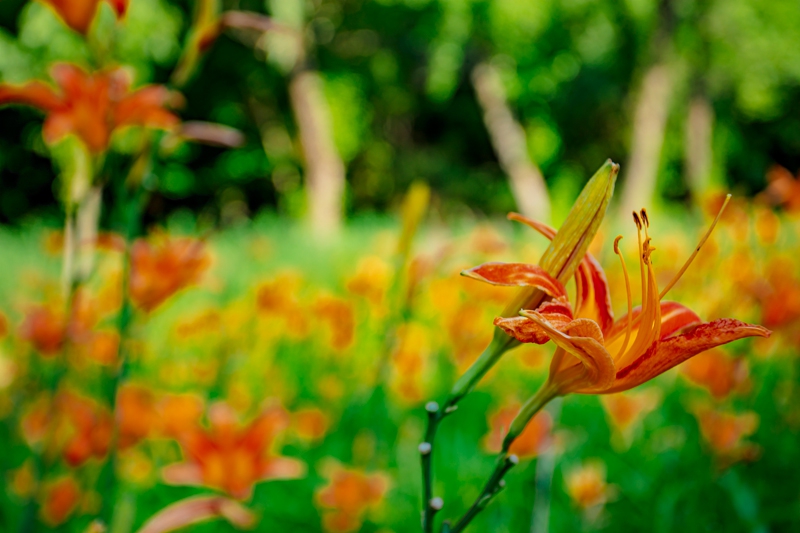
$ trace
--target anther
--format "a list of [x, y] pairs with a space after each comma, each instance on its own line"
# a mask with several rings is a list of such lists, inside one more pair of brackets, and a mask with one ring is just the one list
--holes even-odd
[[624, 236], [620, 235], [615, 238], [613, 246], [614, 248], [614, 253], [618, 255], [620, 255], [619, 245], [619, 241], [622, 240], [623, 237]]
[[632, 215], [635, 223], [638, 229], [641, 230], [642, 228], [642, 223], [636, 211], [633, 211]]
[[641, 211], [641, 217], [646, 227], [649, 227], [649, 219], [645, 208], [642, 208]]

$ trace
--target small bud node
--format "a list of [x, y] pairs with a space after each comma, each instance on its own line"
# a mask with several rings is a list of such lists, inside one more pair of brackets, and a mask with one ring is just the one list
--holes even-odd
[[432, 448], [432, 447], [431, 443], [427, 442], [423, 442], [419, 444], [418, 449], [420, 454], [425, 455], [429, 454], [431, 452]]
[[438, 511], [442, 509], [444, 504], [443, 499], [440, 497], [434, 497], [429, 501], [429, 505], [434, 511]]
[[451, 405], [445, 409], [445, 413], [448, 414], [449, 414], [457, 410], [459, 406], [455, 405]]
[[515, 454], [511, 454], [507, 459], [510, 464], [515, 465], [519, 464], [519, 457]]
[[434, 413], [438, 412], [439, 408], [438, 402], [432, 401], [426, 404], [425, 408], [428, 413]]

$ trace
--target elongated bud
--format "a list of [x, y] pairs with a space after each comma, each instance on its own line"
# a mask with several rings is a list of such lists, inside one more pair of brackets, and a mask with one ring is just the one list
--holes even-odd
[[409, 256], [412, 241], [417, 231], [419, 225], [427, 212], [430, 196], [430, 189], [427, 184], [418, 181], [413, 183], [406, 194], [402, 208], [402, 220], [403, 226], [398, 245], [398, 254], [405, 259]]
[[[561, 227], [540, 260], [539, 265], [546, 270], [549, 274], [565, 284], [574, 274], [600, 226], [613, 193], [615, 183], [619, 170], [619, 165], [614, 163], [609, 158], [587, 183]], [[502, 313], [503, 318], [517, 316], [520, 309], [535, 309], [545, 296], [538, 288], [524, 287]]]

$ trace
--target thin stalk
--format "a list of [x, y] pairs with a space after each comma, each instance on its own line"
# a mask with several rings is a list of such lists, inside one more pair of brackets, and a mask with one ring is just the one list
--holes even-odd
[[501, 453], [494, 471], [487, 481], [481, 493], [468, 510], [451, 529], [451, 533], [458, 533], [464, 530], [470, 523], [491, 501], [505, 486], [503, 478], [509, 470], [519, 463], [519, 458], [515, 455], [508, 455], [505, 453]]
[[436, 402], [429, 402], [426, 406], [428, 417], [425, 439], [419, 446], [419, 450], [421, 458], [423, 491], [422, 514], [422, 528], [424, 533], [432, 533], [434, 516], [441, 509], [442, 503], [441, 499], [434, 498], [433, 493], [433, 473], [432, 469], [433, 447], [436, 432], [439, 424], [446, 414], [445, 412], [441, 410]]

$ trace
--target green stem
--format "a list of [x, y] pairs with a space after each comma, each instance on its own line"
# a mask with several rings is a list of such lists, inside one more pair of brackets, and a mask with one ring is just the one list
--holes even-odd
[[433, 483], [432, 460], [433, 456], [433, 444], [438, 425], [445, 415], [436, 402], [429, 402], [426, 406], [428, 417], [427, 427], [424, 441], [420, 444], [419, 449], [421, 458], [423, 490], [422, 515], [422, 527], [424, 533], [432, 533], [434, 516], [441, 508], [439, 501], [434, 501], [432, 485]]
[[485, 485], [481, 493], [469, 509], [455, 525], [451, 528], [451, 533], [458, 533], [464, 530], [469, 524], [490, 502], [503, 488], [505, 484], [503, 480], [504, 475], [512, 468], [520, 462], [516, 455], [507, 455], [505, 452], [501, 453], [495, 469]]
[[496, 467], [486, 483], [483, 490], [473, 504], [457, 523], [451, 528], [451, 533], [461, 533], [469, 524], [492, 500], [504, 487], [503, 476], [520, 461], [517, 456], [509, 453], [511, 446], [527, 425], [530, 420], [550, 401], [558, 395], [558, 389], [548, 381], [541, 387], [537, 393], [526, 402], [512, 423], [501, 450]]
[[495, 334], [491, 342], [472, 365], [456, 382], [445, 404], [445, 411], [452, 411], [461, 399], [474, 389], [477, 384], [485, 375], [497, 362], [505, 352], [519, 344], [514, 338], [507, 335], [498, 329]]

